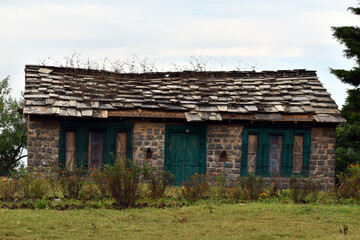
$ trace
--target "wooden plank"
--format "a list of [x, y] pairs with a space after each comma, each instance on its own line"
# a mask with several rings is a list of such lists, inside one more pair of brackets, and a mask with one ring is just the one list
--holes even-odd
[[[108, 114], [109, 117], [123, 117], [150, 118], [181, 119], [185, 119], [185, 112], [173, 111], [150, 110], [146, 109], [126, 109], [128, 110], [123, 110], [109, 111]], [[283, 122], [286, 121], [311, 122], [313, 121], [313, 114], [281, 114], [281, 118], [274, 120], [275, 121]], [[254, 114], [238, 114], [234, 113], [220, 112], [221, 116], [223, 120], [246, 120], [257, 121], [254, 117]], [[262, 121], [264, 120], [259, 119], [258, 121]]]
[[125, 132], [117, 132], [116, 135], [116, 159], [121, 159], [122, 161], [126, 161], [127, 157], [127, 133]]
[[76, 132], [74, 131], [68, 131], [66, 132], [65, 141], [66, 141], [65, 146], [66, 151], [65, 156], [65, 168], [69, 170], [69, 171], [73, 171], [75, 167], [76, 157], [75, 158], [76, 154]]
[[248, 137], [248, 147], [247, 166], [247, 172], [252, 174], [256, 173], [257, 161], [258, 140], [258, 135], [256, 134], [249, 134]]
[[151, 110], [143, 109], [130, 109], [126, 110], [123, 110], [109, 111], [108, 114], [109, 117], [135, 117], [154, 118], [178, 118], [185, 119], [185, 115], [184, 112], [164, 111]]
[[293, 157], [292, 162], [293, 160], [292, 173], [295, 174], [300, 174], [302, 173], [303, 157], [304, 136], [302, 135], [294, 135], [293, 153]]

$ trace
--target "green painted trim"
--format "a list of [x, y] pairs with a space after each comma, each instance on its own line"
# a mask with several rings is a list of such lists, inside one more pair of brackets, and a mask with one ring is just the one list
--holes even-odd
[[120, 131], [127, 133], [127, 159], [132, 159], [132, 147], [133, 129], [134, 123], [115, 123], [107, 121], [102, 122], [96, 121], [85, 122], [66, 122], [62, 123], [60, 127], [59, 150], [59, 162], [63, 166], [65, 166], [65, 141], [66, 131], [76, 131], [76, 164], [79, 169], [80, 167], [87, 168], [88, 166], [88, 155], [89, 141], [88, 137], [90, 131], [98, 130], [104, 132], [103, 159], [103, 164], [114, 164], [114, 154], [116, 142], [116, 136], [115, 132]]
[[267, 177], [271, 177], [268, 171], [268, 160], [269, 138], [269, 134], [279, 134], [283, 136], [282, 156], [281, 169], [282, 173], [278, 176], [283, 177], [289, 177], [292, 175], [293, 139], [294, 134], [299, 134], [304, 135], [303, 167], [302, 173], [296, 175], [304, 177], [308, 177], [309, 173], [310, 147], [310, 129], [300, 128], [295, 128], [291, 127], [287, 128], [281, 127], [283, 128], [255, 127], [245, 127], [243, 130], [242, 160], [241, 167], [241, 176], [247, 176], [247, 163], [248, 141], [248, 134], [258, 134], [258, 145], [257, 164], [256, 175]]

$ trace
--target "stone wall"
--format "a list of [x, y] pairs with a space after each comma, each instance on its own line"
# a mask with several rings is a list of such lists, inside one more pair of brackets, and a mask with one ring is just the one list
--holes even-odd
[[58, 165], [59, 155], [59, 147], [60, 125], [58, 121], [48, 118], [36, 116], [31, 116], [29, 120], [28, 127], [28, 158], [27, 156], [29, 166], [39, 167], [44, 167], [52, 165]]
[[[133, 160], [141, 164], [144, 161], [153, 166], [158, 170], [163, 170], [164, 164], [164, 157], [165, 135], [165, 123], [155, 123], [143, 121], [137, 121], [134, 126], [133, 135]], [[152, 155], [151, 159], [146, 159], [146, 154], [149, 148]]]
[[[218, 124], [220, 125], [208, 125], [207, 132], [207, 172], [210, 174], [214, 174], [222, 172], [226, 174], [228, 182], [229, 181], [240, 177], [241, 159], [242, 137], [242, 125], [235, 125], [231, 124], [225, 125]], [[223, 161], [220, 160], [221, 154], [225, 151], [227, 160]]]
[[335, 127], [331, 128], [313, 128], [311, 132], [311, 151], [309, 171], [309, 175], [317, 179], [321, 184], [324, 188], [329, 189], [334, 187], [335, 181], [335, 140], [336, 136]]
[[[243, 126], [236, 124], [229, 124], [225, 125], [217, 124], [209, 124], [207, 128], [207, 152], [206, 161], [207, 173], [212, 174], [222, 172], [226, 174], [228, 181], [235, 179], [240, 177], [242, 149], [242, 132]], [[59, 155], [59, 146], [60, 122], [47, 117], [31, 116], [29, 123], [28, 134], [28, 166], [45, 167], [52, 165], [58, 165]], [[335, 178], [335, 127], [327, 128], [313, 128], [311, 131], [311, 146], [309, 170], [309, 176], [317, 179], [320, 183], [323, 189], [329, 189], [334, 186]], [[135, 121], [133, 135], [133, 157], [134, 161], [141, 163], [145, 161], [155, 167], [160, 171], [164, 168], [165, 123], [161, 123], [145, 121]], [[288, 188], [289, 178], [278, 178], [281, 188]], [[275, 178], [264, 178], [267, 184], [274, 182]], [[151, 159], [146, 159], [146, 154], [149, 148], [151, 151]], [[224, 151], [226, 155], [225, 161], [221, 161], [221, 155]]]

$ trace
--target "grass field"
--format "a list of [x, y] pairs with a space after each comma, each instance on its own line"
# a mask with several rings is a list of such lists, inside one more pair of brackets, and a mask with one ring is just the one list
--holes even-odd
[[[259, 203], [210, 205], [204, 204], [180, 208], [170, 208], [162, 209], [152, 208], [119, 210], [92, 209], [63, 211], [53, 210], [16, 210], [0, 209], [0, 239], [360, 239], [360, 205], [302, 205], [271, 203]], [[349, 228], [346, 235], [339, 231], [344, 229], [344, 224]]]

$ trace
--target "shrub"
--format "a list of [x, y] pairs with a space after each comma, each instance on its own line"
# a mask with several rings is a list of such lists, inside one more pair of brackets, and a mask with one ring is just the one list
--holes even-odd
[[278, 177], [275, 177], [274, 180], [271, 185], [269, 189], [269, 196], [272, 197], [278, 197], [280, 196], [279, 191], [280, 193], [280, 181]]
[[301, 181], [301, 179], [296, 177], [291, 177], [289, 183], [290, 185], [291, 195], [293, 202], [297, 204], [300, 203], [306, 203], [306, 199], [310, 194], [310, 200], [313, 201], [317, 201], [318, 196], [319, 192], [319, 183], [311, 178]]
[[338, 175], [337, 176], [339, 181], [339, 185], [337, 189], [336, 190], [336, 194], [340, 197], [347, 199], [348, 198], [354, 198], [360, 200], [360, 168], [359, 164], [351, 164], [343, 172]]
[[253, 201], [254, 201], [258, 200], [261, 194], [264, 193], [264, 182], [263, 178], [255, 176], [251, 174], [247, 177], [245, 177], [240, 180], [239, 187], [241, 187], [243, 190], [244, 197]]
[[42, 178], [33, 178], [31, 180], [29, 192], [29, 198], [34, 199], [43, 199], [48, 192], [48, 186], [44, 179]]
[[183, 183], [183, 188], [181, 189], [181, 193], [185, 200], [189, 201], [189, 202], [193, 203], [200, 199], [205, 198], [209, 191], [210, 186], [209, 183], [209, 176], [204, 174], [200, 174], [194, 173], [196, 174], [192, 175], [186, 179]]
[[250, 174], [248, 177], [243, 177], [237, 180], [234, 180], [228, 188], [228, 199], [237, 201], [238, 200], [249, 200], [256, 201], [263, 196], [264, 196], [264, 182], [262, 178]]
[[109, 198], [112, 196], [111, 195], [108, 182], [108, 177], [104, 171], [100, 169], [96, 169], [95, 167], [90, 173], [91, 178], [94, 184], [95, 185], [91, 185], [90, 187], [94, 195], [96, 195], [97, 198], [102, 199]]
[[129, 160], [125, 164], [122, 160], [117, 160], [113, 166], [104, 168], [104, 171], [106, 175], [109, 188], [112, 196], [115, 200], [117, 205], [124, 208], [131, 207], [135, 206], [135, 201], [139, 198], [138, 189], [140, 177], [142, 172], [142, 168], [136, 164]]
[[164, 171], [158, 172], [152, 167], [145, 165], [144, 167], [143, 176], [144, 174], [144, 179], [148, 185], [150, 192], [151, 197], [155, 199], [156, 198], [160, 198], [164, 195], [167, 188], [174, 183], [175, 177], [175, 176], [168, 171]]
[[218, 187], [223, 187], [227, 184], [226, 183], [227, 178], [225, 173], [224, 172], [220, 172], [220, 173], [215, 174], [215, 182]]
[[58, 183], [61, 191], [64, 197], [70, 199], [77, 199], [79, 198], [79, 194], [85, 182], [85, 180], [83, 176], [85, 172], [85, 170], [78, 168], [75, 169], [75, 170], [71, 172], [67, 169], [63, 169], [63, 170], [58, 172]]
[[1, 180], [0, 187], [0, 200], [5, 201], [13, 201], [16, 197], [16, 195], [18, 191], [18, 181], [16, 178], [15, 180], [10, 178], [11, 179], [6, 178], [2, 178]]

